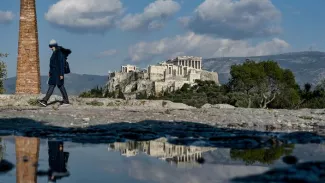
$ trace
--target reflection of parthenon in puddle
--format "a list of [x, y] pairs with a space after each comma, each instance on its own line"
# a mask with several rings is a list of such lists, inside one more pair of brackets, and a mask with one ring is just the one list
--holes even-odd
[[177, 164], [182, 163], [196, 163], [198, 159], [202, 157], [202, 153], [205, 152], [215, 150], [216, 148], [205, 147], [191, 146], [176, 145], [168, 143], [165, 138], [161, 138], [153, 141], [128, 141], [123, 143], [121, 142], [117, 142], [109, 144], [109, 148], [115, 150], [120, 151], [121, 154], [128, 157], [137, 155], [137, 154], [142, 152], [154, 157], [164, 160], [171, 163], [174, 162]]

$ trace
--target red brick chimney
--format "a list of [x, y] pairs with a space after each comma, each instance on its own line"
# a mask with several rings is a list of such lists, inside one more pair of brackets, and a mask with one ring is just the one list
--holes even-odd
[[17, 71], [16, 90], [16, 94], [40, 94], [40, 77], [39, 54], [38, 31], [37, 26], [36, 5], [35, 0], [20, 0], [20, 14], [19, 37], [18, 48]]

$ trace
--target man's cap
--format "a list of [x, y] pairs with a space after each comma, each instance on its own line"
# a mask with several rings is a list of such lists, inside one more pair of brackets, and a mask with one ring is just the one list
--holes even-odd
[[50, 45], [57, 45], [57, 42], [53, 39], [52, 39], [49, 44]]

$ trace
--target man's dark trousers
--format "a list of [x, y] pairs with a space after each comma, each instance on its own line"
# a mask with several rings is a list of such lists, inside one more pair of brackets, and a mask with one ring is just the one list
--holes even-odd
[[[68, 96], [65, 88], [64, 85], [57, 85], [57, 86], [59, 89], [62, 95], [63, 99], [63, 103], [69, 103]], [[56, 85], [49, 85], [49, 87], [45, 97], [43, 99], [44, 101], [48, 101], [51, 96], [52, 95]]]

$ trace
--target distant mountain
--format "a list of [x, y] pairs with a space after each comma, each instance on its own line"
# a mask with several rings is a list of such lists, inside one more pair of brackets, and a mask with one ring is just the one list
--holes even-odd
[[[97, 86], [104, 86], [108, 80], [108, 76], [91, 75], [83, 74], [76, 74], [73, 73], [65, 75], [65, 84], [68, 94], [73, 95], [78, 95], [82, 92], [93, 88]], [[15, 92], [16, 81], [16, 77], [11, 77], [11, 78], [6, 79], [4, 84], [6, 91], [7, 94], [11, 94]], [[46, 93], [48, 86], [47, 84], [48, 76], [41, 76], [41, 89], [42, 93]], [[54, 94], [60, 94], [59, 90], [57, 87], [54, 92]]]
[[307, 51], [303, 52], [296, 52], [265, 56], [247, 57], [233, 57], [215, 58], [203, 59], [203, 68], [210, 71], [214, 71], [218, 72], [219, 76], [219, 82], [226, 83], [230, 77], [230, 66], [234, 64], [238, 64], [242, 63], [247, 59], [255, 60], [256, 61], [273, 60], [279, 63], [282, 68], [289, 69], [293, 72], [299, 85], [302, 85], [308, 82], [314, 85], [318, 83], [320, 80], [325, 79], [325, 52], [311, 51]]

